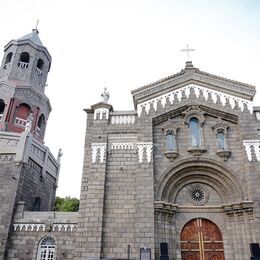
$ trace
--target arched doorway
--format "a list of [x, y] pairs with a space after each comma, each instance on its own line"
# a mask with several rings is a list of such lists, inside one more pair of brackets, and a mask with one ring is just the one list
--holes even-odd
[[198, 218], [199, 219], [194, 219], [190, 221], [186, 224], [182, 230], [181, 235], [181, 259], [184, 260], [224, 260], [224, 251], [222, 235], [220, 230], [217, 225], [210, 221], [210, 220]]

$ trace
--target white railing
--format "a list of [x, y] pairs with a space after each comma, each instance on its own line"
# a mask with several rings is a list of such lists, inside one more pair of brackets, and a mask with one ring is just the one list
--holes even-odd
[[36, 134], [39, 136], [40, 136], [41, 128], [37, 126], [36, 130]]
[[0, 113], [0, 121], [2, 121], [3, 117], [3, 113]]
[[15, 119], [15, 125], [17, 125], [17, 126], [25, 128], [26, 126], [26, 122], [28, 122], [24, 119], [17, 117]]
[[18, 67], [23, 68], [21, 69], [28, 68], [29, 63], [19, 61], [18, 63]]
[[112, 124], [121, 125], [131, 124], [135, 124], [135, 115], [113, 115], [111, 118], [111, 122]]
[[42, 70], [38, 68], [36, 68], [36, 72], [40, 77], [42, 74]]

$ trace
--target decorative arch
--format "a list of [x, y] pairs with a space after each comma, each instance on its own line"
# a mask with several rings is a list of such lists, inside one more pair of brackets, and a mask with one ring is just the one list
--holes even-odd
[[227, 168], [220, 163], [214, 160], [210, 159], [200, 159], [199, 162], [195, 159], [194, 158], [183, 160], [178, 163], [171, 166], [165, 172], [160, 178], [158, 182], [158, 187], [156, 191], [156, 199], [160, 201], [165, 201], [170, 203], [174, 202], [179, 191], [181, 189], [186, 185], [195, 181], [200, 182], [209, 185], [217, 191], [222, 198], [223, 202], [227, 203], [236, 202], [239, 200], [242, 201], [246, 197], [245, 189], [239, 180], [235, 176], [232, 170]]
[[29, 105], [25, 103], [20, 103], [16, 109], [16, 116], [14, 120], [15, 125], [19, 127], [25, 128], [26, 124], [26, 121], [29, 116], [31, 112], [31, 109]]
[[17, 109], [16, 116], [23, 119], [28, 119], [26, 118], [30, 115], [31, 109], [31, 108], [28, 104], [24, 103], [22, 103], [18, 105]]
[[38, 247], [37, 260], [55, 260], [56, 258], [56, 253], [55, 255], [56, 247], [56, 242], [54, 238], [52, 237], [44, 237], [40, 242]]

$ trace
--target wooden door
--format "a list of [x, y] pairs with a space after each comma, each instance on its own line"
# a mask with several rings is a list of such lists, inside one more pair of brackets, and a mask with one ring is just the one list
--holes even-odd
[[193, 219], [186, 224], [183, 229], [181, 235], [181, 252], [182, 260], [224, 260], [224, 252], [222, 236], [220, 231], [218, 227], [212, 222], [208, 220], [204, 219]]

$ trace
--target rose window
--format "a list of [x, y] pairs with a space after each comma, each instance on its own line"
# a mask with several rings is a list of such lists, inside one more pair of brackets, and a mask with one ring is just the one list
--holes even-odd
[[195, 185], [191, 185], [189, 189], [188, 190], [188, 195], [192, 203], [196, 205], [202, 205], [206, 203], [208, 199], [208, 195], [206, 189], [204, 189], [201, 185], [197, 184]]

